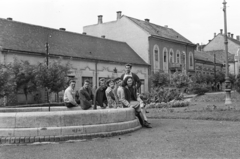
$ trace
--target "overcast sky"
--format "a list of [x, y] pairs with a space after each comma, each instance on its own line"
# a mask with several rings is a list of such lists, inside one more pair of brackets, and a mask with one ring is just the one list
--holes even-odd
[[[62, 27], [70, 31], [79, 33], [83, 33], [83, 26], [87, 25], [96, 24], [98, 15], [103, 15], [103, 22], [113, 21], [116, 20], [116, 11], [122, 11], [122, 14], [142, 20], [148, 18], [151, 22], [162, 26], [167, 25], [194, 43], [206, 44], [208, 40], [213, 38], [215, 32], [219, 33], [220, 29], [224, 29], [223, 4], [222, 5], [223, 0], [0, 0], [1, 9], [0, 10], [0, 18], [6, 18], [11, 17], [13, 20], [32, 24], [44, 26], [57, 29]], [[240, 0], [227, 0], [227, 18], [228, 32], [234, 33], [234, 37], [240, 34]]]

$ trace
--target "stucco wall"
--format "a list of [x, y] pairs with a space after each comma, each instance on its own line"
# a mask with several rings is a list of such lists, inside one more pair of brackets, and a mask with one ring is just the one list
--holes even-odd
[[[185, 63], [187, 71], [188, 70], [194, 70], [194, 58], [193, 60], [193, 67], [189, 68], [189, 52], [192, 52], [194, 57], [194, 47], [188, 45], [186, 49], [186, 45], [169, 41], [164, 40], [162, 39], [150, 38], [149, 43], [149, 52], [150, 56], [151, 70], [153, 70], [153, 51], [155, 45], [157, 45], [159, 48], [160, 65], [160, 69], [164, 70], [165, 69], [163, 63], [163, 51], [166, 47], [169, 56], [169, 54], [171, 49], [173, 51], [174, 55], [174, 63], [176, 63], [176, 52], [179, 51], [180, 51], [180, 63], [184, 63], [183, 62], [181, 59], [181, 54], [182, 52], [186, 52]], [[169, 57], [168, 55], [168, 60], [169, 62]]]
[[148, 49], [148, 38], [149, 34], [141, 29], [141, 28], [127, 18], [126, 17], [122, 17], [122, 18], [116, 21], [99, 24], [87, 26], [83, 27], [83, 31], [87, 33], [89, 35], [100, 37], [103, 35], [105, 35], [107, 39], [111, 39], [119, 41], [123, 41], [127, 43], [145, 62], [149, 64]]
[[[225, 50], [225, 46], [224, 41], [225, 41], [224, 39], [224, 35], [218, 34], [213, 40], [204, 47], [204, 51], [222, 50]], [[234, 54], [236, 54], [238, 49], [240, 46], [230, 40], [228, 40], [228, 52]]]
[[[62, 64], [69, 62], [71, 62], [70, 63], [72, 67], [71, 71], [72, 71], [71, 75], [75, 76], [76, 80], [76, 85], [75, 90], [79, 90], [82, 86], [83, 81], [83, 77], [88, 77], [92, 78], [92, 86], [95, 87], [96, 82], [98, 86], [99, 81], [99, 77], [111, 78], [112, 77], [120, 77], [122, 73], [123, 73], [125, 68], [125, 64], [110, 63], [102, 62], [98, 62], [97, 65], [97, 78], [96, 80], [95, 67], [96, 63], [93, 61], [89, 61], [77, 59], [67, 59], [63, 58]], [[46, 57], [27, 54], [17, 54], [7, 53], [5, 57], [5, 63], [10, 63], [14, 61], [14, 57], [15, 57], [20, 60], [25, 60], [29, 61], [30, 64], [37, 64], [44, 61]], [[142, 66], [134, 65], [132, 69], [132, 72], [136, 73], [142, 81], [143, 80], [144, 80], [144, 84], [141, 90], [143, 92], [148, 90], [148, 67], [146, 66]], [[25, 98], [23, 93], [20, 93], [18, 96], [20, 102], [25, 102]], [[55, 94], [51, 94], [51, 101], [56, 101], [55, 97], [56, 98]], [[33, 103], [33, 97], [29, 95], [29, 101]], [[113, 70], [116, 68], [117, 70], [117, 74], [115, 74]], [[49, 58], [49, 62], [50, 61], [57, 58]], [[44, 100], [44, 95], [42, 95], [42, 100]], [[4, 54], [0, 53], [0, 57]], [[41, 92], [44, 93], [44, 91]]]

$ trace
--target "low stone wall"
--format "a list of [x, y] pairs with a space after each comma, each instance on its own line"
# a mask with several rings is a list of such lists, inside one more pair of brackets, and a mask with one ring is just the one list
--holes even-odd
[[81, 139], [95, 137], [99, 137], [110, 136], [130, 132], [139, 129], [140, 125], [138, 119], [136, 119], [134, 109], [130, 108], [118, 109], [111, 109], [89, 110], [86, 111], [82, 110], [69, 110], [63, 107], [58, 109], [65, 109], [69, 111], [59, 111], [59, 110], [47, 112], [48, 111], [32, 112], [8, 112], [0, 113], [0, 132], [1, 144], [13, 144], [26, 143], [39, 142], [62, 141], [74, 139]]

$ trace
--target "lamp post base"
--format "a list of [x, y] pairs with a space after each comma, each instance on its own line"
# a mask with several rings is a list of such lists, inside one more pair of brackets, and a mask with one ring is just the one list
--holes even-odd
[[225, 90], [226, 92], [225, 105], [231, 105], [232, 104], [231, 97], [231, 89], [227, 89]]

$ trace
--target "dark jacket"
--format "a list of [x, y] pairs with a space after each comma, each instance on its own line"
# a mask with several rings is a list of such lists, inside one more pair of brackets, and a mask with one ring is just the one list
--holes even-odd
[[105, 92], [105, 91], [107, 87], [100, 87], [96, 90], [95, 95], [94, 105], [96, 108], [96, 105], [98, 105], [102, 107], [103, 107], [103, 103], [105, 103], [107, 106], [107, 98]]
[[81, 105], [79, 106], [81, 106], [83, 110], [89, 109], [92, 105], [92, 102], [89, 101], [93, 101], [94, 96], [93, 95], [92, 90], [88, 88], [89, 89], [85, 89], [83, 86], [81, 89], [80, 87], [79, 96], [79, 97]]
[[129, 88], [128, 86], [124, 86], [126, 87], [123, 87], [125, 96], [125, 98], [130, 104], [130, 101], [137, 101], [137, 93], [136, 88], [133, 87]]
[[[136, 86], [137, 90], [141, 87], [141, 82], [139, 78], [136, 74], [131, 72], [132, 73], [133, 81], [133, 85]], [[126, 73], [122, 74], [120, 78], [123, 80], [125, 74]]]

